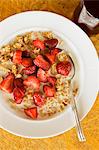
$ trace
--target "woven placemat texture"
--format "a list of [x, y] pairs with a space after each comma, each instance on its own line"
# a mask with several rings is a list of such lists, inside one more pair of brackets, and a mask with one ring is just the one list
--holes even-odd
[[[63, 134], [52, 138], [44, 139], [27, 139], [13, 135], [7, 132], [2, 129], [0, 129], [0, 150], [99, 150], [99, 98], [98, 95], [95, 103], [93, 107], [86, 117], [82, 122], [82, 124], [87, 140], [85, 143], [81, 143], [78, 141], [75, 129], [73, 129]], [[55, 12], [64, 16], [67, 17], [72, 20], [74, 11], [77, 6], [79, 2], [79, 0], [0, 0], [0, 21], [14, 14], [19, 13], [24, 11], [33, 10], [45, 10], [53, 12]], [[98, 34], [90, 37], [95, 47], [96, 47], [97, 53], [99, 53], [99, 34]]]

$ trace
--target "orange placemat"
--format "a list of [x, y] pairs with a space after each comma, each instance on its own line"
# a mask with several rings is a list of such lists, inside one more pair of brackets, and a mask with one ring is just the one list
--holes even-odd
[[[81, 143], [78, 141], [75, 129], [73, 129], [63, 134], [56, 137], [45, 139], [27, 139], [13, 135], [7, 132], [2, 129], [0, 129], [0, 150], [98, 150], [99, 148], [99, 97], [97, 97], [97, 99], [93, 107], [86, 117], [82, 122], [83, 127], [87, 140], [85, 143]], [[46, 10], [58, 13], [59, 14], [61, 14], [69, 18], [69, 19], [73, 19], [73, 13], [79, 2], [79, 0], [32, 0], [0, 0], [0, 21], [9, 16], [13, 14], [18, 13], [23, 11], [32, 10]], [[98, 53], [99, 51], [99, 34], [91, 36], [91, 39], [97, 50]]]

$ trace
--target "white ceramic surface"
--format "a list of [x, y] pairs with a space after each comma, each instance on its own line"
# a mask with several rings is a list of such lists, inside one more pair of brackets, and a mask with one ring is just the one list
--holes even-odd
[[[59, 15], [53, 13], [47, 12], [36, 11], [32, 12], [31, 11], [19, 14], [10, 17], [6, 19], [0, 23], [0, 46], [1, 46], [17, 35], [24, 32], [34, 30], [42, 30], [40, 31], [47, 29], [52, 31], [59, 35], [60, 37], [64, 39], [64, 40], [70, 48], [72, 53], [74, 53], [74, 54], [78, 60], [80, 67], [80, 71], [81, 87], [79, 98], [77, 101], [77, 105], [80, 119], [83, 119], [87, 114], [90, 110], [94, 103], [98, 92], [99, 78], [99, 68], [98, 59], [95, 48], [94, 47], [92, 43], [86, 34], [77, 26], [74, 23], [67, 19]], [[3, 102], [2, 96], [0, 91], [0, 127], [14, 134], [25, 137], [32, 138], [42, 138], [54, 136], [62, 133], [69, 130], [70, 129], [74, 126], [75, 122], [73, 114], [71, 108], [69, 107], [60, 115], [54, 118], [48, 120], [40, 121], [33, 121], [16, 116], [13, 112], [11, 112], [9, 108], [7, 108]]]

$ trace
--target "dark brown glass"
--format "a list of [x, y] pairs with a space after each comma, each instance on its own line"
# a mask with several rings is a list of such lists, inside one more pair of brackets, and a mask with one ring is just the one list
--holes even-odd
[[94, 16], [94, 17], [99, 18], [99, 0], [84, 0], [84, 4], [88, 12]]
[[90, 35], [90, 34], [94, 34], [99, 33], [99, 0], [81, 0], [79, 4], [74, 13], [74, 22], [80, 26], [86, 33]]

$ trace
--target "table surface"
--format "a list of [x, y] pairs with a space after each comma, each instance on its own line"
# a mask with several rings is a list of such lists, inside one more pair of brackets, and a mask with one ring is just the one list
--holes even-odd
[[[96, 102], [91, 110], [82, 122], [82, 124], [87, 141], [83, 143], [80, 143], [77, 138], [76, 132], [74, 128], [67, 132], [61, 135], [54, 137], [46, 139], [27, 139], [13, 135], [7, 132], [2, 129], [0, 129], [0, 150], [47, 150], [98, 150], [99, 148], [99, 96], [97, 96]], [[53, 12], [55, 12], [69, 18], [69, 19], [73, 19], [73, 15], [74, 11], [77, 6], [79, 2], [79, 0], [32, 0], [0, 0], [0, 21], [4, 19], [13, 14], [29, 10], [45, 10]], [[95, 35], [92, 35], [90, 38], [92, 41], [95, 47], [96, 47], [97, 53], [99, 53], [99, 34]]]

